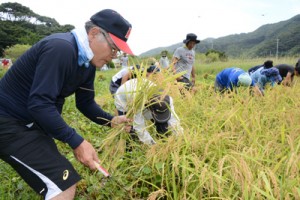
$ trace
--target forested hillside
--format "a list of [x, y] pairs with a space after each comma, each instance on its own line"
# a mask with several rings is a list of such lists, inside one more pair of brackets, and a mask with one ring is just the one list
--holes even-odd
[[72, 30], [75, 27], [72, 25], [65, 25], [61, 26], [55, 19], [44, 16], [39, 15], [35, 13], [29, 8], [22, 5], [18, 3], [4, 3], [0, 5], [0, 57], [2, 57], [4, 52], [5, 48], [12, 46], [16, 44], [27, 44], [31, 45], [35, 43], [42, 38], [55, 32], [64, 32]]
[[[300, 14], [288, 20], [272, 24], [263, 25], [253, 32], [247, 33], [235, 34], [227, 36], [214, 39], [215, 38], [209, 38], [204, 40], [197, 46], [196, 51], [199, 52], [204, 53], [213, 48], [214, 49], [226, 53], [226, 55], [233, 57], [256, 57], [275, 56], [278, 51], [278, 56], [295, 55], [300, 53]], [[182, 43], [178, 43], [167, 47], [162, 47], [153, 49], [140, 55], [143, 56], [150, 56], [158, 54], [163, 50], [167, 50], [172, 53], [178, 47], [182, 45]]]

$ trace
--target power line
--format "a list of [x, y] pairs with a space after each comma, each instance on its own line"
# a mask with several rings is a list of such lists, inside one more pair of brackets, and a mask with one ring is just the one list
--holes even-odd
[[276, 41], [277, 39], [276, 52], [276, 60], [278, 60], [278, 51], [279, 43], [279, 39], [277, 37]]

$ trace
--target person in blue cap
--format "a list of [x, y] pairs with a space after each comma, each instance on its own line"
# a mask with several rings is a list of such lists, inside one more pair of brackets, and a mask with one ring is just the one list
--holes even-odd
[[273, 67], [272, 68], [264, 69], [266, 68], [261, 68], [257, 70], [253, 73], [252, 72], [251, 77], [259, 88], [262, 93], [264, 94], [264, 90], [266, 86], [268, 83], [273, 87], [282, 81], [282, 77], [280, 76], [279, 71], [277, 68]]
[[248, 87], [253, 87], [255, 91], [259, 94], [261, 94], [260, 90], [259, 89], [255, 84], [255, 83], [252, 79], [249, 74], [242, 69], [235, 67], [230, 67], [232, 68], [227, 68], [218, 73], [216, 77], [214, 87], [215, 87], [215, 91], [218, 92], [224, 93], [226, 91], [234, 91], [234, 88], [241, 87], [239, 86]]
[[60, 153], [56, 145], [55, 140], [68, 144], [73, 151], [77, 160], [92, 170], [96, 170], [96, 165], [100, 162], [96, 151], [92, 144], [85, 139], [73, 128], [66, 123], [61, 115], [65, 98], [74, 94], [77, 109], [93, 122], [111, 127], [115, 127], [121, 123], [128, 133], [132, 127], [126, 124], [132, 121], [124, 116], [113, 116], [105, 111], [95, 102], [94, 81], [97, 67], [101, 67], [117, 57], [118, 52], [122, 51], [128, 54], [133, 54], [127, 43], [131, 31], [132, 25], [117, 12], [108, 8], [98, 12], [91, 17], [84, 27], [75, 29], [70, 32], [53, 34], [36, 43], [16, 61], [3, 77], [0, 82], [0, 158], [16, 170], [31, 188], [46, 199], [74, 199], [76, 188], [76, 184], [81, 178], [68, 160]]

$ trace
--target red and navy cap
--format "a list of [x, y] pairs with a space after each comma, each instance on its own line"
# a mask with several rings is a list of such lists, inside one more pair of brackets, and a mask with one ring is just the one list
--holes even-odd
[[101, 11], [100, 11], [93, 15], [90, 19], [94, 24], [102, 28], [109, 33], [110, 36], [116, 46], [122, 51], [128, 54], [133, 55], [133, 53], [127, 43], [126, 43], [129, 37], [132, 27], [130, 23], [125, 19], [117, 12], [113, 10], [109, 9], [105, 9]]

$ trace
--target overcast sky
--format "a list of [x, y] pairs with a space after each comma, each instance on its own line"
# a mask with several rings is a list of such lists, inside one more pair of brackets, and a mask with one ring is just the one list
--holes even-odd
[[67, 24], [71, 24], [77, 27], [84, 26], [84, 23], [95, 13], [103, 9], [109, 8], [115, 10], [131, 23], [133, 27], [128, 43], [135, 54], [138, 55], [154, 48], [169, 46], [181, 42], [185, 39], [187, 33], [194, 33], [198, 35], [198, 39], [202, 40], [211, 37], [216, 38], [228, 35], [251, 32], [265, 24], [270, 24], [282, 21], [287, 20], [300, 13], [300, 0], [201, 0], [126, 0], [108, 0], [104, 1], [96, 0], [7, 0], [0, 0], [1, 3], [8, 2], [17, 2], [29, 8], [37, 14], [49, 17], [54, 18], [62, 25]]

